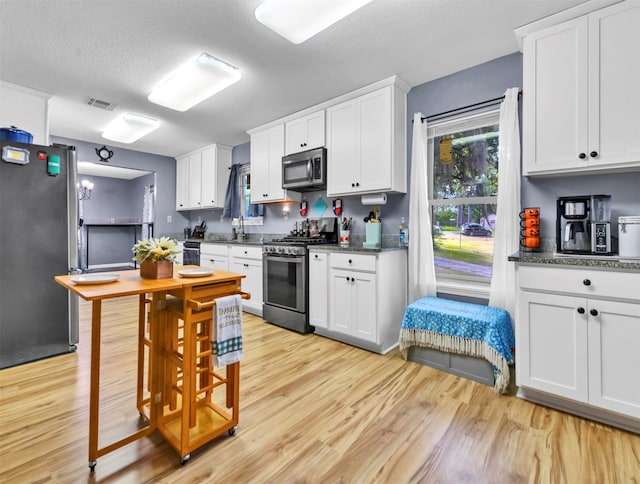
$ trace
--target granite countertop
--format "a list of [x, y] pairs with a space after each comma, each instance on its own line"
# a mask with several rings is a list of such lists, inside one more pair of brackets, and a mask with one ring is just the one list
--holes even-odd
[[624, 269], [640, 271], [640, 258], [628, 258], [616, 256], [569, 255], [552, 252], [526, 252], [520, 251], [508, 257], [508, 261], [531, 264], [542, 264], [562, 266], [575, 266], [592, 267], [614, 269]]

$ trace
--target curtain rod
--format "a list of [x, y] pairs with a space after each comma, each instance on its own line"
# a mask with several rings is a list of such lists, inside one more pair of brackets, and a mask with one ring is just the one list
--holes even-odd
[[[499, 97], [487, 100], [469, 105], [453, 109], [439, 113], [427, 116], [421, 117], [421, 122], [424, 122], [424, 120], [435, 118], [449, 114], [456, 113], [458, 112], [462, 113], [468, 110], [478, 107], [486, 107], [503, 100], [504, 100], [505, 95]], [[518, 97], [519, 97], [523, 94], [523, 90], [519, 90]]]

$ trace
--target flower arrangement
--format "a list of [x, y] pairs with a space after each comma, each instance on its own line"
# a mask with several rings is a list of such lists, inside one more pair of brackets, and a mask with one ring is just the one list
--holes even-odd
[[176, 254], [181, 252], [178, 248], [176, 240], [166, 236], [159, 238], [152, 238], [138, 241], [132, 248], [134, 255], [133, 259], [142, 262], [146, 260], [153, 261], [160, 261], [165, 260], [174, 262]]

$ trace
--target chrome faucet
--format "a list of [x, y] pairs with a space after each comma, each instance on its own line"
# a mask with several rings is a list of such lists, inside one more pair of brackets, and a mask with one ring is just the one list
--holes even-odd
[[239, 222], [238, 223], [239, 227], [238, 236], [238, 240], [245, 240], [246, 236], [244, 226], [244, 217], [242, 214], [239, 218]]

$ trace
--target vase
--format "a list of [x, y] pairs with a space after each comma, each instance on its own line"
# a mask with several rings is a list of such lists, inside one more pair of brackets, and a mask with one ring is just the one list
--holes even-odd
[[173, 262], [168, 260], [153, 261], [148, 259], [140, 262], [140, 274], [142, 278], [152, 279], [173, 278]]

